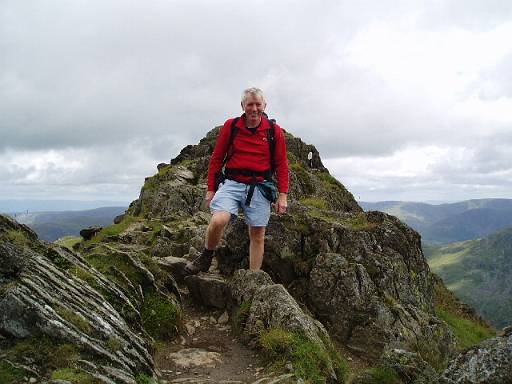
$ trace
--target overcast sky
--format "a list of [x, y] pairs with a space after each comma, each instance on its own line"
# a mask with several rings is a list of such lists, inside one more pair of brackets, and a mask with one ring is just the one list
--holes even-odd
[[137, 198], [145, 177], [155, 174], [157, 164], [176, 156], [184, 145], [197, 143], [211, 128], [240, 113], [240, 91], [250, 86], [262, 87], [268, 98], [267, 112], [292, 134], [317, 147], [326, 166], [359, 200], [451, 201], [488, 197], [512, 197], [512, 2], [508, 0], [366, 1], [214, 1], [0, 0], [0, 199], [18, 198], [91, 199], [130, 201]]

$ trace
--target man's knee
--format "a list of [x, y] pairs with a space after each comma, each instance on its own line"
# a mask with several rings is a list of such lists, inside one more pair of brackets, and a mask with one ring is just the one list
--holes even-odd
[[251, 241], [262, 242], [264, 241], [266, 227], [249, 227], [249, 236]]
[[217, 228], [221, 228], [225, 227], [228, 223], [231, 217], [231, 213], [223, 211], [219, 212], [215, 212], [212, 216], [210, 223], [211, 226]]

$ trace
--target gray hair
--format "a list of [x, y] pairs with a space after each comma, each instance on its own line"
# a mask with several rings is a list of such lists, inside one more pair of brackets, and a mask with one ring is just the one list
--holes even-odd
[[247, 99], [249, 95], [261, 98], [261, 99], [266, 106], [266, 100], [261, 89], [253, 87], [243, 90], [241, 102], [243, 108], [245, 102]]

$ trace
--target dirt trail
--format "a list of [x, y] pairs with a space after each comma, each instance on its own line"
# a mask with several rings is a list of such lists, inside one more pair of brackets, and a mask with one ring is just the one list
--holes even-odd
[[252, 350], [242, 344], [234, 334], [227, 316], [227, 312], [204, 307], [191, 302], [186, 288], [182, 288], [184, 322], [188, 335], [181, 336], [158, 351], [155, 357], [156, 364], [162, 375], [160, 378], [170, 383], [252, 383], [264, 374], [264, 369], [257, 351]]
[[[197, 304], [192, 299], [186, 287], [183, 283], [180, 288], [183, 303], [183, 321], [186, 330], [186, 334], [158, 349], [155, 358], [156, 367], [161, 374], [160, 379], [162, 383], [175, 384], [245, 384], [254, 383], [263, 378], [268, 378], [272, 382], [266, 369], [262, 357], [259, 352], [244, 345], [235, 334], [231, 326], [231, 320], [225, 311]], [[349, 364], [349, 373], [346, 383], [351, 383], [355, 375], [368, 367], [368, 363], [360, 359], [338, 343], [337, 348]], [[212, 275], [219, 275], [214, 263]]]

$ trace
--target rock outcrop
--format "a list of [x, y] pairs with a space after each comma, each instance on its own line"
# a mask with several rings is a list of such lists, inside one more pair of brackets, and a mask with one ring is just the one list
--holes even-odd
[[[0, 327], [0, 343], [13, 367], [23, 367], [41, 378], [59, 378], [59, 370], [72, 369], [104, 383], [135, 383], [137, 377], [156, 376], [151, 345], [154, 340], [171, 340], [182, 330], [179, 282], [185, 284], [191, 297], [202, 305], [229, 311], [242, 340], [251, 345], [266, 350], [273, 358], [277, 374], [257, 382], [295, 383], [306, 377], [296, 356], [308, 350], [307, 361], [315, 361], [313, 382], [340, 382], [346, 370], [334, 345], [339, 344], [368, 363], [393, 371], [399, 382], [432, 383], [438, 378], [432, 367], [442, 370], [458, 351], [455, 338], [446, 323], [437, 317], [434, 303], [439, 282], [431, 274], [422, 252], [420, 235], [394, 217], [380, 212], [364, 212], [344, 186], [329, 174], [315, 148], [286, 133], [290, 174], [289, 211], [283, 216], [272, 214], [265, 240], [264, 272], [254, 273], [247, 271], [248, 244], [247, 229], [241, 217], [229, 226], [216, 254], [215, 267], [223, 276], [209, 274], [187, 277], [181, 271], [187, 260], [195, 258], [203, 245], [209, 214], [203, 203], [209, 158], [218, 132], [217, 127], [196, 145], [188, 145], [169, 164], [159, 163], [157, 175], [146, 178], [139, 197], [113, 225], [90, 234], [78, 247], [77, 252], [39, 242], [32, 231], [7, 218], [0, 217]], [[510, 372], [510, 336], [504, 336], [465, 353], [454, 360], [442, 377], [447, 383], [484, 382], [489, 377], [500, 379]], [[34, 338], [48, 338], [57, 345], [48, 349], [56, 356], [66, 356], [44, 364], [31, 357], [28, 362], [19, 356], [20, 344]], [[466, 379], [468, 372], [480, 372], [477, 381], [456, 381]], [[358, 383], [372, 382], [373, 376], [360, 375]], [[491, 367], [491, 360], [503, 362]]]
[[[286, 133], [290, 171], [290, 211], [282, 217], [272, 215], [267, 232], [264, 268], [275, 282], [281, 283], [325, 325], [332, 336], [363, 357], [372, 360], [377, 360], [386, 348], [401, 348], [411, 350], [448, 361], [455, 351], [454, 339], [445, 323], [439, 320], [434, 313], [432, 276], [421, 250], [420, 238], [417, 233], [394, 217], [378, 212], [364, 213], [352, 196], [323, 166], [317, 149]], [[217, 129], [210, 132], [198, 145], [185, 147], [178, 157], [152, 177], [147, 179], [140, 196], [130, 207], [129, 213], [163, 221], [172, 220], [185, 223], [179, 232], [165, 238], [167, 256], [181, 257], [189, 255], [192, 249], [200, 249], [207, 221], [192, 223], [192, 217], [202, 217], [205, 211], [202, 200], [205, 189], [209, 155], [213, 149]], [[220, 271], [228, 276], [238, 269], [247, 267], [248, 241], [245, 224], [241, 219], [227, 229], [225, 240], [216, 253]], [[163, 256], [162, 246], [158, 245], [156, 254]], [[306, 159], [309, 152], [313, 153], [312, 164]], [[158, 239], [156, 244], [163, 244], [163, 240]]]
[[[65, 350], [70, 352], [55, 366], [45, 368], [54, 370], [74, 368], [102, 382], [135, 384], [136, 374], [156, 375], [151, 350], [151, 336], [145, 331], [143, 313], [149, 297], [140, 287], [133, 287], [137, 294], [131, 293], [124, 287], [105, 276], [79, 255], [58, 246], [41, 243], [30, 229], [4, 216], [0, 216], [0, 253], [2, 264], [0, 279], [0, 333], [7, 337], [3, 342], [8, 359], [16, 359], [16, 340], [49, 340], [50, 350], [57, 354]], [[174, 306], [178, 305], [176, 298], [162, 289], [155, 289], [154, 293], [166, 298]], [[34, 365], [32, 372], [42, 378], [51, 373]], [[120, 275], [133, 286], [135, 281], [126, 275], [130, 272], [126, 268], [124, 273], [119, 270]], [[133, 263], [139, 271], [145, 270], [140, 261], [133, 259]]]
[[440, 382], [444, 384], [481, 384], [486, 383], [501, 384], [512, 383], [512, 331], [508, 331], [502, 336], [487, 340], [478, 345], [467, 350], [462, 353], [453, 360], [442, 376]]

